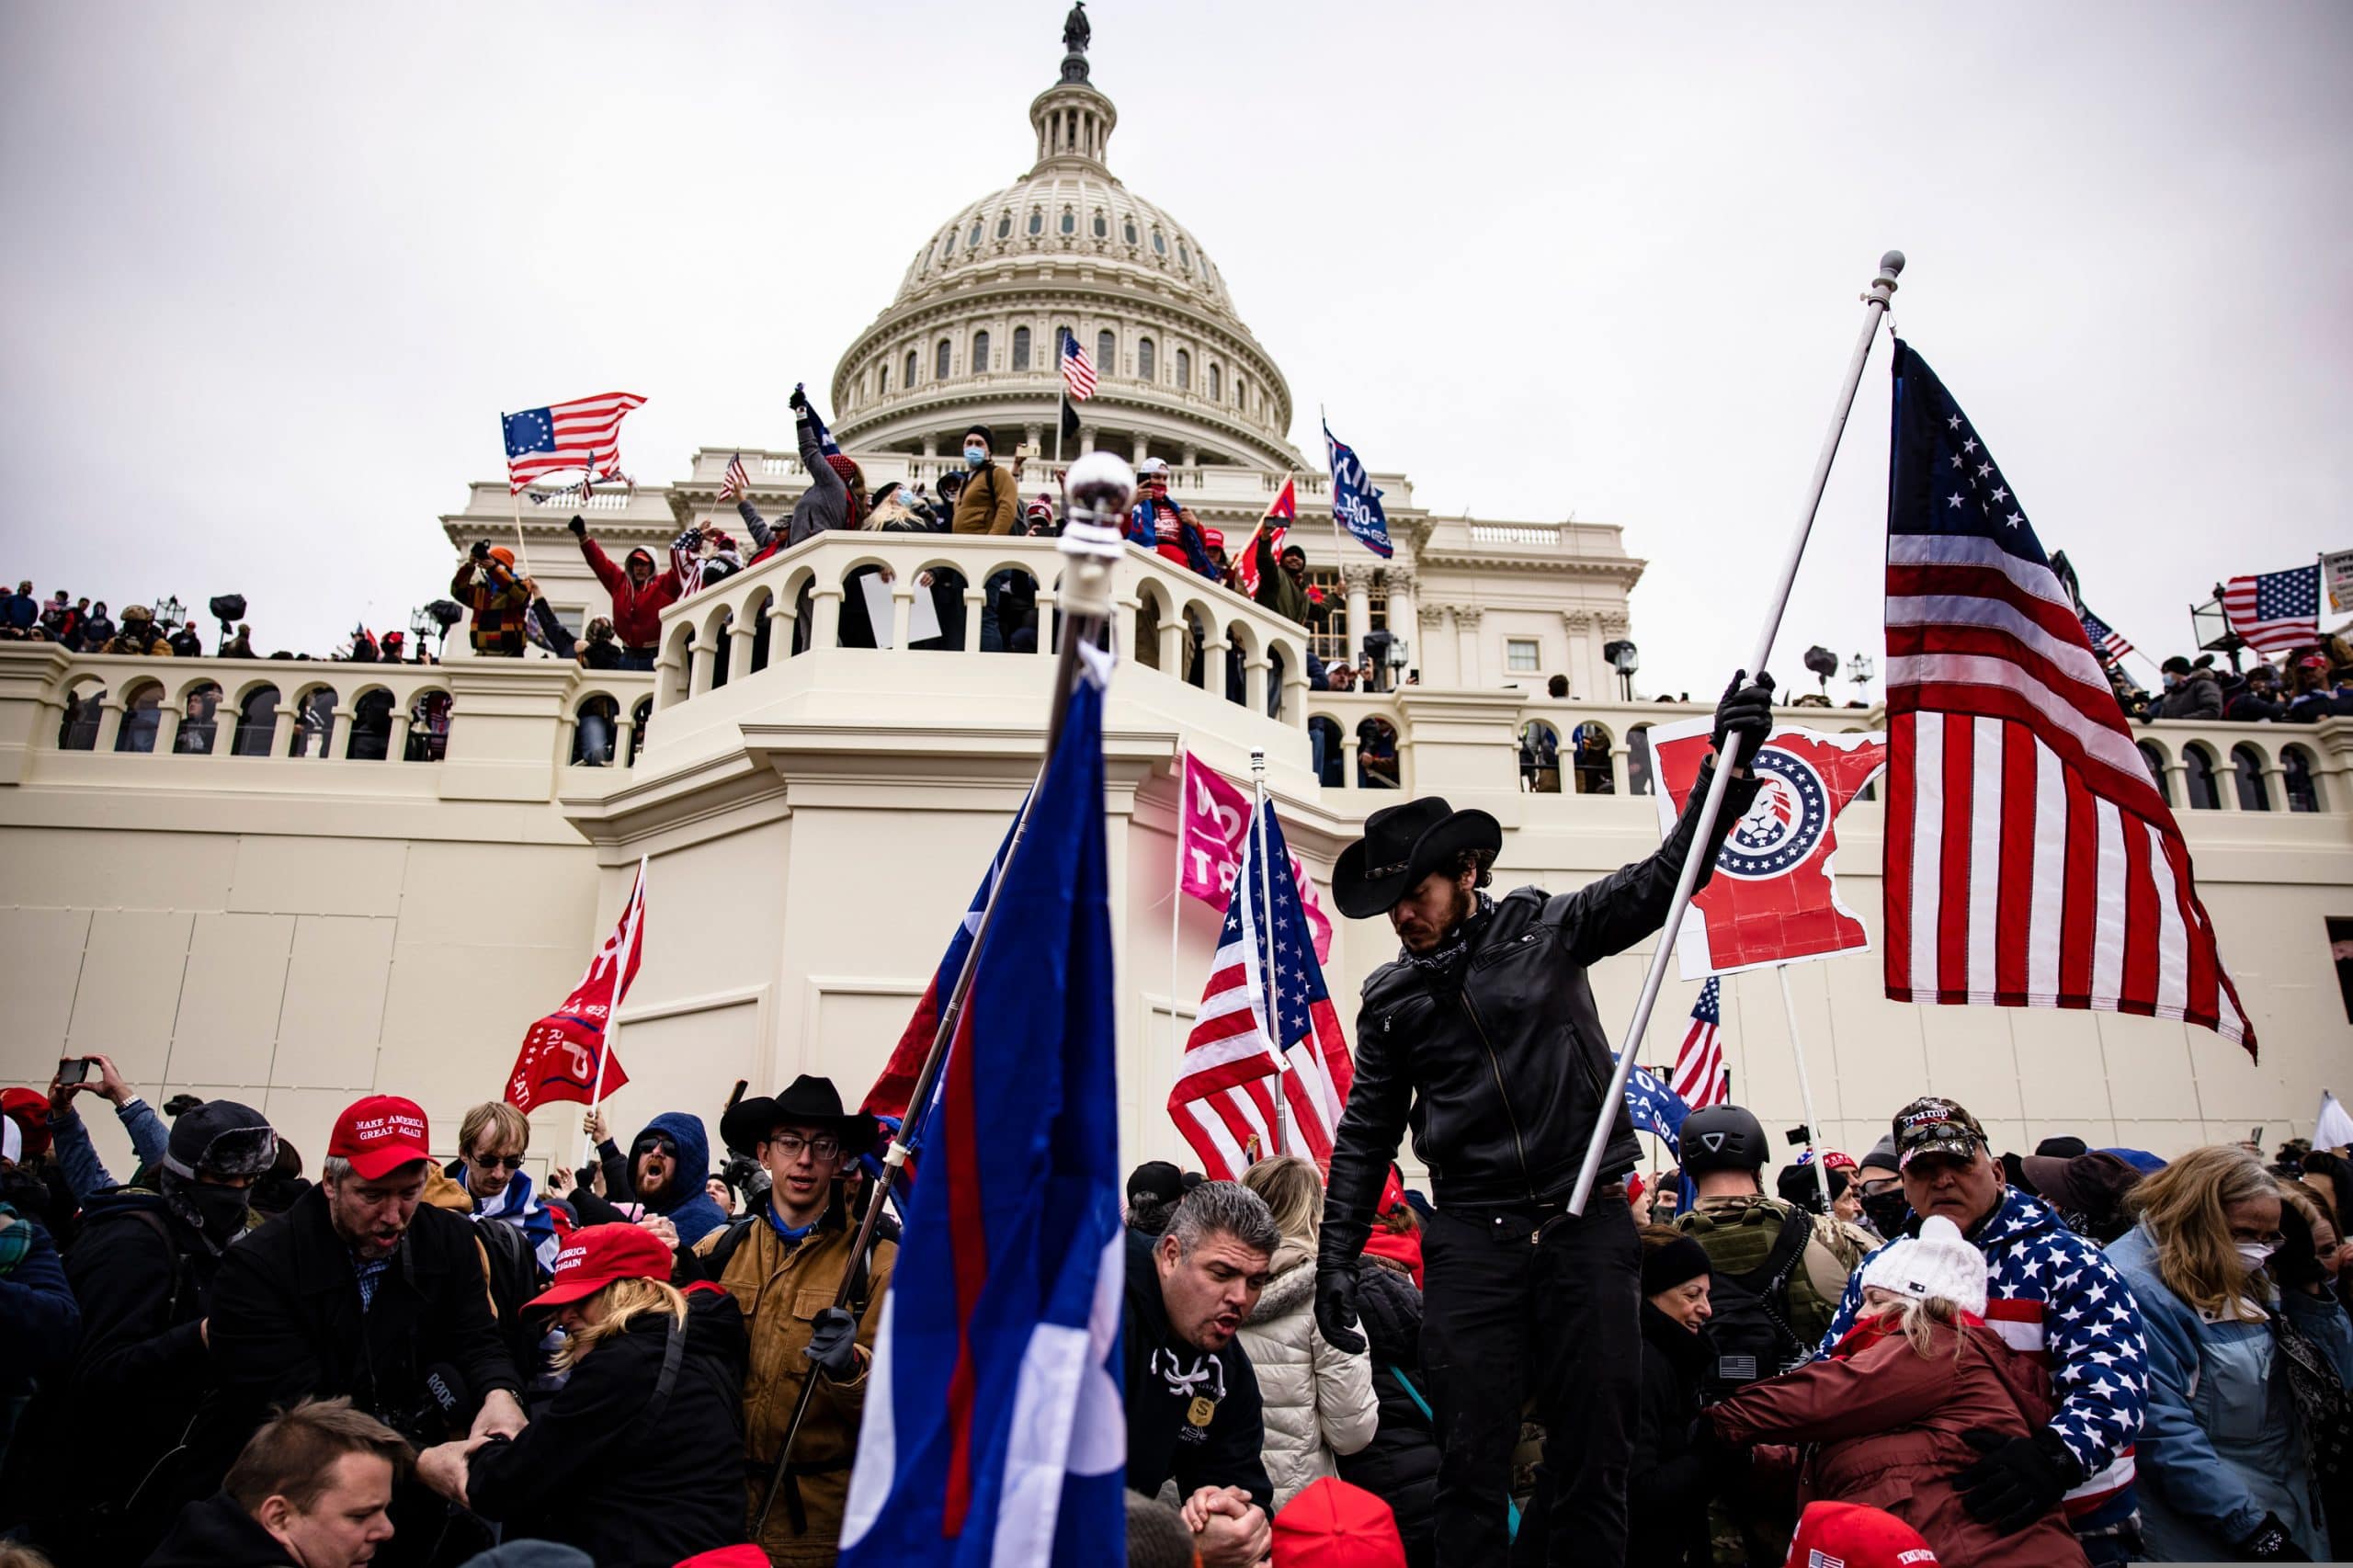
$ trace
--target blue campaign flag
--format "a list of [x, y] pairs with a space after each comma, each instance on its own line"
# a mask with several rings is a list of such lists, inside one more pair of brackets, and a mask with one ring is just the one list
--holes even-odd
[[1637, 1131], [1648, 1131], [1660, 1138], [1679, 1159], [1679, 1137], [1682, 1125], [1692, 1108], [1659, 1076], [1651, 1070], [1638, 1064], [1629, 1076], [1623, 1097], [1632, 1122]]
[[843, 1530], [843, 1568], [906, 1564], [1059, 1568], [1124, 1562], [1125, 1428], [1116, 1358], [1125, 1278], [1116, 1132], [1115, 1021], [1099, 685], [1087, 678], [1074, 694], [1023, 838], [1007, 863], [926, 1142], [927, 1165], [943, 1176], [917, 1186], [881, 1319]]
[[1380, 498], [1382, 493], [1371, 485], [1367, 472], [1352, 449], [1333, 437], [1326, 424], [1324, 428], [1333, 488], [1332, 509], [1341, 526], [1376, 554], [1385, 559], [1394, 554]]
[[[841, 456], [841, 449], [835, 440], [813, 403], [807, 403], [806, 407], [807, 417], [823, 456]], [[796, 383], [796, 390], [802, 392], [805, 400], [805, 383]]]

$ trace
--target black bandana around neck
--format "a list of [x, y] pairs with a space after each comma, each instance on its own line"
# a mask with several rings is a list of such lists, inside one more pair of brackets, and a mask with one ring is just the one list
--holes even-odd
[[1483, 891], [1474, 892], [1474, 910], [1448, 933], [1438, 945], [1428, 953], [1419, 954], [1401, 946], [1400, 960], [1427, 973], [1440, 975], [1450, 973], [1464, 957], [1472, 942], [1492, 917], [1495, 907], [1493, 899]]

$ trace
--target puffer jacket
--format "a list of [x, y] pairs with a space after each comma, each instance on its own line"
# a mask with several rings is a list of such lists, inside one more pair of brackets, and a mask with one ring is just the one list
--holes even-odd
[[1340, 1478], [1381, 1498], [1392, 1509], [1410, 1568], [1429, 1568], [1435, 1554], [1435, 1502], [1439, 1458], [1418, 1350], [1424, 1298], [1403, 1267], [1367, 1251], [1358, 1266], [1359, 1324], [1368, 1343], [1378, 1409], [1378, 1429], [1371, 1442], [1357, 1452], [1337, 1458]]
[[1273, 1485], [1276, 1512], [1313, 1480], [1338, 1474], [1335, 1455], [1356, 1453], [1372, 1441], [1379, 1426], [1370, 1356], [1340, 1353], [1324, 1341], [1313, 1318], [1315, 1260], [1304, 1246], [1286, 1241], [1272, 1259], [1273, 1277], [1237, 1336], [1256, 1375], [1263, 1403], [1265, 1467]]
[[650, 575], [642, 586], [633, 582], [623, 566], [616, 566], [596, 540], [583, 533], [578, 540], [585, 560], [610, 597], [615, 636], [624, 647], [640, 651], [655, 649], [660, 640], [660, 612], [678, 597], [679, 584], [676, 573], [663, 571], [652, 551], [640, 547], [630, 551], [627, 563], [633, 563], [642, 556], [650, 567]]
[[1982, 1457], [1962, 1437], [1970, 1430], [1991, 1430], [2005, 1437], [2026, 1437], [2052, 1419], [2052, 1404], [2041, 1369], [1975, 1317], [1964, 1316], [1960, 1329], [1934, 1325], [1926, 1355], [1898, 1334], [1880, 1332], [1881, 1320], [1869, 1320], [1841, 1341], [1836, 1354], [1745, 1390], [1709, 1408], [1705, 1415], [1722, 1438], [1738, 1444], [1790, 1440], [1814, 1445], [1804, 1463], [1799, 1501], [1836, 1500], [1884, 1509], [1920, 1532], [1944, 1562], [1983, 1568], [2083, 1568], [2088, 1561], [2057, 1506], [2022, 1530], [2006, 1535], [1969, 1514], [1955, 1477]]
[[[1348, 1267], [1361, 1249], [1400, 1136], [1409, 1128], [1438, 1207], [1528, 1204], [1562, 1199], [1571, 1191], [1597, 1119], [1607, 1113], [1613, 1126], [1598, 1175], [1606, 1182], [1634, 1167], [1641, 1154], [1624, 1104], [1603, 1105], [1614, 1058], [1587, 980], [1587, 968], [1657, 932], [1694, 843], [1713, 762], [1704, 767], [1675, 830], [1653, 855], [1564, 895], [1524, 887], [1499, 900], [1469, 937], [1469, 951], [1448, 972], [1434, 972], [1401, 960], [1381, 967], [1365, 983], [1358, 1022], [1355, 1076], [1330, 1163], [1322, 1250], [1326, 1268]], [[1731, 781], [1696, 883], [1705, 887], [1721, 846], [1760, 788], [1755, 777]]]

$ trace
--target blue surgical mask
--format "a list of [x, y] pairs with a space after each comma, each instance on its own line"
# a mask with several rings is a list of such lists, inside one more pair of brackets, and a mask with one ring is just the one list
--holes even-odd
[[913, 508], [915, 504], [915, 497], [912, 492], [903, 487], [896, 492], [895, 499], [901, 506]]
[[964, 459], [968, 465], [976, 469], [983, 465], [987, 461], [988, 454], [986, 448], [976, 445], [967, 445], [963, 450]]

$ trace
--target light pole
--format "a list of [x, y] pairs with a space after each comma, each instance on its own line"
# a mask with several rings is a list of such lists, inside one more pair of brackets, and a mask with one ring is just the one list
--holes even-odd
[[186, 607], [174, 596], [166, 596], [157, 600], [153, 609], [158, 627], [170, 627], [177, 624], [186, 615]]
[[1631, 676], [1639, 668], [1638, 650], [1632, 641], [1620, 639], [1606, 643], [1603, 650], [1604, 656], [1619, 675], [1621, 687], [1621, 701], [1632, 701], [1631, 689]]

